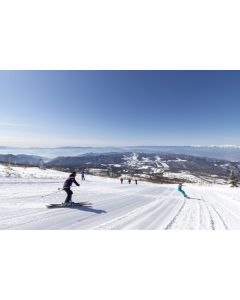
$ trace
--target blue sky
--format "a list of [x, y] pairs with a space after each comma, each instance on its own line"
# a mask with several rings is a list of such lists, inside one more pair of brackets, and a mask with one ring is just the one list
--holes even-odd
[[19, 146], [100, 146], [149, 145], [197, 145], [240, 144], [240, 72], [234, 71], [0, 71], [0, 145]]

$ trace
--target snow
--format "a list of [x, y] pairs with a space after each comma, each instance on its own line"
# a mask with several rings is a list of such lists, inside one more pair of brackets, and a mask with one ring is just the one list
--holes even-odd
[[227, 145], [210, 145], [209, 148], [232, 148], [239, 149], [240, 147], [239, 145], [231, 145], [225, 144]]
[[158, 174], [161, 173], [162, 175], [163, 171], [161, 168], [151, 168], [151, 169], [154, 174]]
[[[138, 154], [134, 153], [130, 156], [124, 156], [123, 159], [128, 166], [136, 168], [139, 170], [152, 170], [153, 173], [161, 173], [165, 170], [169, 170], [170, 168], [166, 161], [162, 161], [162, 160], [159, 156], [155, 156], [155, 160], [151, 160], [151, 159], [146, 157], [142, 157], [140, 161], [138, 158], [139, 158]], [[156, 168], [152, 167], [154, 166], [158, 167]]]
[[[184, 184], [184, 189], [191, 199], [185, 199], [177, 190], [177, 185], [159, 185], [140, 181], [138, 185], [126, 183], [120, 184], [119, 179], [115, 179], [93, 176], [87, 176], [86, 181], [80, 182], [82, 186], [73, 188], [75, 201], [92, 201], [92, 207], [68, 208], [63, 208], [51, 210], [47, 209], [46, 205], [52, 203], [61, 203], [66, 196], [64, 191], [59, 190], [68, 174], [52, 170], [41, 170], [37, 168], [26, 168], [14, 167], [10, 169], [0, 165], [0, 229], [75, 229], [116, 230], [121, 229], [132, 230], [136, 229], [149, 230], [163, 229], [168, 230], [217, 230], [240, 229], [240, 188], [231, 188], [225, 185], [219, 185], [201, 186], [197, 184]], [[7, 169], [11, 174], [6, 173]], [[76, 179], [80, 181], [80, 176]]]
[[25, 167], [27, 168], [21, 167], [11, 167], [5, 166], [0, 164], [0, 180], [2, 181], [7, 180], [8, 182], [8, 178], [15, 179], [17, 179], [14, 181], [21, 182], [22, 179], [33, 179], [56, 180], [62, 179], [66, 177], [66, 173], [61, 172], [53, 170], [43, 170], [37, 167]]
[[197, 183], [198, 181], [199, 183], [199, 178], [198, 178], [195, 176], [191, 174], [188, 173], [190, 172], [183, 171], [178, 173], [170, 172], [165, 172], [163, 173], [163, 177], [169, 178], [172, 179], [176, 178], [182, 180], [186, 180]]
[[144, 170], [151, 169], [151, 166], [142, 166], [138, 168]]
[[169, 169], [169, 165], [164, 161], [162, 161], [161, 157], [157, 156], [154, 158], [156, 158], [156, 162], [155, 160], [157, 166], [158, 166], [160, 169], [162, 165], [163, 169], [168, 170]]
[[150, 163], [151, 161], [151, 159], [146, 157], [142, 157], [142, 161], [145, 163]]
[[162, 161], [161, 160], [161, 164], [165, 169], [169, 169], [169, 168], [168, 164]]
[[187, 162], [187, 160], [182, 159], [178, 158], [175, 160], [168, 160], [168, 162]]
[[137, 153], [133, 153], [130, 157], [125, 155], [124, 154], [123, 160], [130, 166], [137, 166], [139, 164], [138, 155]]

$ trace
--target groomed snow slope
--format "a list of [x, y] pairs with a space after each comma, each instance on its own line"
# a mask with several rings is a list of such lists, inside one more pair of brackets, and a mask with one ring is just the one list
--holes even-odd
[[160, 185], [142, 182], [138, 185], [125, 183], [121, 185], [119, 180], [88, 176], [86, 182], [81, 182], [81, 187], [74, 188], [74, 201], [89, 201], [93, 202], [93, 207], [47, 209], [46, 205], [50, 203], [61, 203], [65, 197], [65, 193], [61, 191], [51, 196], [41, 197], [57, 190], [62, 184], [68, 174], [49, 170], [44, 171], [36, 168], [29, 168], [25, 170], [21, 168], [14, 168], [10, 177], [4, 176], [6, 167], [0, 167], [0, 229], [95, 229], [99, 230], [114, 229], [143, 229], [190, 230], [195, 229], [208, 230], [215, 230], [240, 229], [240, 189], [234, 189], [224, 186], [203, 187], [187, 184], [185, 190], [193, 199], [184, 199], [178, 191], [176, 185]]

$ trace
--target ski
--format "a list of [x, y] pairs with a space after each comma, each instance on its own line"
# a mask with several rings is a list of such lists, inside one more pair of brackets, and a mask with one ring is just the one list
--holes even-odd
[[87, 207], [92, 206], [92, 203], [91, 203], [87, 201], [88, 202], [82, 202], [74, 203], [76, 202], [71, 203], [53, 204], [49, 204], [48, 203], [47, 208], [67, 208], [82, 207]]

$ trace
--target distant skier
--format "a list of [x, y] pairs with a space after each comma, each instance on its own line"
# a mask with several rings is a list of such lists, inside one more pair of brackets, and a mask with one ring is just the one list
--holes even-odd
[[131, 178], [129, 178], [128, 181], [129, 184], [131, 184]]
[[138, 180], [139, 179], [135, 178], [135, 184], [138, 185]]
[[73, 193], [71, 189], [71, 187], [73, 183], [78, 186], [80, 186], [80, 184], [76, 181], [75, 177], [76, 179], [76, 172], [73, 172], [68, 178], [65, 182], [63, 188], [63, 189], [67, 194], [67, 195], [66, 199], [64, 203], [67, 204], [72, 202], [72, 197]]
[[183, 195], [185, 198], [189, 198], [185, 192], [186, 191], [183, 191], [182, 187], [183, 189], [183, 185], [181, 182], [178, 187], [178, 191], [183, 194]]
[[85, 174], [84, 169], [81, 174], [82, 181], [85, 181]]
[[122, 177], [120, 178], [121, 184], [123, 184], [123, 178]]

